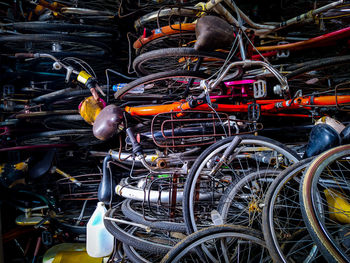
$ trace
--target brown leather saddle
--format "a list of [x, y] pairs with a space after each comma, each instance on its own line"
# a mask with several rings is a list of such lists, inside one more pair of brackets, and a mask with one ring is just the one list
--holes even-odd
[[196, 28], [196, 36], [197, 40], [194, 46], [195, 49], [199, 51], [212, 51], [216, 49], [229, 48], [232, 44], [235, 38], [235, 28], [226, 21], [218, 17], [214, 16], [204, 16], [197, 21]]

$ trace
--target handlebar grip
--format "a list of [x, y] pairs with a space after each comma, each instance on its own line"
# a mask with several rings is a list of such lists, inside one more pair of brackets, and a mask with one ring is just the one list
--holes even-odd
[[15, 56], [17, 58], [34, 58], [34, 53], [16, 53]]
[[132, 145], [133, 151], [134, 154], [138, 155], [142, 155], [143, 153], [142, 147], [141, 146], [137, 141], [135, 137], [131, 128], [127, 128], [126, 131], [127, 134], [129, 138]]

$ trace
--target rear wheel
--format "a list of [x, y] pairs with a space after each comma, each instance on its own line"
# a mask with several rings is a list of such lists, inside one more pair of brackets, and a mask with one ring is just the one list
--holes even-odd
[[[193, 70], [199, 60], [201, 60], [199, 70], [211, 75], [215, 73], [219, 68], [223, 66], [227, 58], [227, 54], [220, 52], [210, 52], [198, 51], [192, 48], [168, 48], [164, 49], [154, 50], [143, 54], [137, 57], [136, 58], [133, 63], [134, 70], [141, 76], [164, 71], [173, 70]], [[241, 73], [241, 68], [236, 68], [231, 71], [232, 76], [231, 79], [237, 78]], [[237, 57], [232, 57], [229, 62], [239, 61]]]
[[216, 226], [205, 228], [188, 236], [174, 247], [161, 261], [163, 263], [188, 262], [263, 262], [270, 259], [267, 252], [261, 233], [258, 231], [240, 226], [227, 226]]
[[[188, 233], [192, 233], [205, 226], [212, 225], [211, 212], [217, 208], [220, 199], [231, 184], [239, 179], [261, 171], [278, 172], [300, 160], [297, 154], [279, 142], [261, 136], [241, 135], [242, 140], [234, 150], [227, 156], [227, 160], [220, 164], [220, 160], [223, 154], [233, 140], [233, 137], [226, 138], [208, 147], [197, 159], [193, 165], [185, 183], [183, 205], [185, 222]], [[200, 198], [202, 196], [209, 196], [206, 199]]]
[[322, 154], [315, 159], [306, 171], [302, 184], [302, 208], [303, 216], [312, 237], [328, 262], [350, 262], [349, 238], [350, 226], [350, 164], [350, 145], [345, 145], [330, 150]]

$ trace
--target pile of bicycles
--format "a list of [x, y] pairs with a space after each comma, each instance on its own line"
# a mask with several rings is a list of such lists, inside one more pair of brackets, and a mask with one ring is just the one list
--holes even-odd
[[68, 262], [79, 256], [87, 262], [102, 262], [87, 255], [85, 246], [88, 222], [99, 201], [109, 208], [103, 218], [104, 227], [114, 238], [114, 250], [103, 260], [112, 262], [350, 262], [350, 230], [350, 128], [348, 115], [350, 103], [349, 3], [342, 1], [271, 1], [270, 5], [227, 0], [197, 1], [21, 1], [2, 3], [0, 40], [1, 62], [0, 84], [2, 88], [0, 124], [0, 183], [1, 227], [0, 258], [8, 262]]

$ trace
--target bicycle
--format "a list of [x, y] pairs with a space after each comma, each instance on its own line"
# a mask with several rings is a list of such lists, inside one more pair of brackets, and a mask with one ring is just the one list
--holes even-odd
[[344, 145], [329, 150], [319, 155], [311, 164], [306, 172], [302, 182], [300, 195], [302, 214], [312, 238], [317, 245], [320, 251], [325, 258], [332, 262], [347, 262], [349, 256], [347, 250], [346, 238], [348, 219], [348, 183], [346, 174], [348, 170], [348, 165], [349, 145]]

